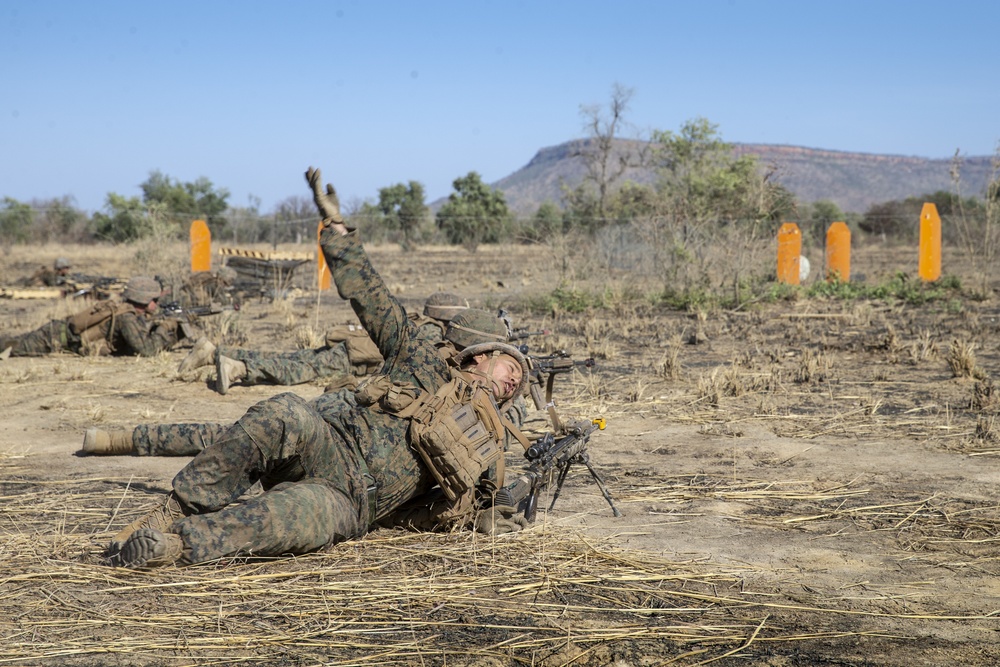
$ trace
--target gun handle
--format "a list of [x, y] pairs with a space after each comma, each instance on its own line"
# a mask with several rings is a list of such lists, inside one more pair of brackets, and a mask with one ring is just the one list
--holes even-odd
[[538, 382], [532, 381], [529, 385], [530, 394], [536, 410], [541, 410], [545, 409], [545, 402], [541, 394], [540, 386]]
[[533, 489], [527, 498], [523, 514], [527, 521], [533, 523], [535, 520], [537, 512], [538, 496], [538, 489]]
[[532, 476], [526, 474], [520, 476], [508, 484], [496, 491], [494, 498], [494, 505], [506, 505], [514, 507], [518, 507], [530, 495], [533, 484]]

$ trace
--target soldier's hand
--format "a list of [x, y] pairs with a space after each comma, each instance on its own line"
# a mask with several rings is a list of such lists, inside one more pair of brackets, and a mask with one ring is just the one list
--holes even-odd
[[175, 340], [179, 338], [178, 333], [179, 321], [172, 318], [162, 318], [153, 327], [152, 332], [170, 340]]
[[518, 513], [516, 508], [508, 505], [496, 505], [482, 510], [477, 513], [474, 525], [476, 532], [492, 536], [516, 532], [528, 527], [529, 523], [523, 515]]
[[305, 175], [308, 182], [313, 192], [313, 198], [319, 212], [322, 217], [324, 226], [343, 227], [344, 220], [339, 210], [339, 200], [332, 184], [327, 184], [325, 193], [323, 189], [321, 170], [309, 167]]

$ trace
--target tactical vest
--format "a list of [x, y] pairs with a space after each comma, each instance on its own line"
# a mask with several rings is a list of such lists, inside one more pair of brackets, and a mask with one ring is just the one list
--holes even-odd
[[410, 442], [438, 483], [450, 506], [439, 518], [448, 526], [457, 526], [469, 519], [474, 511], [476, 486], [483, 474], [496, 464], [496, 488], [503, 487], [505, 433], [509, 432], [526, 446], [527, 441], [517, 428], [500, 414], [489, 388], [480, 383], [471, 383], [455, 371], [451, 380], [433, 393], [423, 391], [411, 384], [395, 383], [386, 375], [372, 376], [361, 383], [355, 393], [359, 404], [409, 420]]
[[[77, 313], [67, 319], [67, 324], [70, 331], [80, 338], [82, 351], [92, 354], [102, 355], [111, 354], [114, 350], [111, 340], [114, 329], [114, 319], [125, 313], [134, 312], [134, 308], [131, 304], [112, 301], [105, 301], [95, 304], [92, 308]], [[110, 327], [106, 330], [102, 325], [110, 319]]]

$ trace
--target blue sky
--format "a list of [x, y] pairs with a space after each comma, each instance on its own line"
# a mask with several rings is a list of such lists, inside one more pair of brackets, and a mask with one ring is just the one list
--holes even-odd
[[85, 211], [101, 209], [109, 192], [135, 197], [152, 169], [184, 182], [204, 176], [231, 193], [229, 205], [246, 206], [254, 196], [265, 214], [290, 195], [308, 195], [302, 174], [309, 165], [319, 166], [346, 202], [377, 198], [378, 188], [415, 179], [425, 185], [429, 202], [450, 193], [452, 180], [474, 170], [491, 183], [526, 165], [538, 150], [584, 135], [581, 105], [606, 104], [615, 82], [635, 90], [628, 117], [637, 132], [678, 129], [685, 120], [701, 116], [718, 125], [722, 138], [731, 142], [786, 144], [837, 150], [943, 158], [993, 154], [1000, 136], [1000, 47], [996, 38], [1000, 6], [995, 0], [902, 1], [708, 0], [424, 1], [142, 2], [0, 0], [0, 195], [24, 201], [71, 195]]

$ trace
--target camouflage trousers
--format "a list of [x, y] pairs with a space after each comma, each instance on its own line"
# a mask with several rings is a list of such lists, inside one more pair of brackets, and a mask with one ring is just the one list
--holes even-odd
[[340, 344], [332, 346], [281, 353], [273, 353], [245, 350], [237, 348], [219, 348], [219, 354], [241, 361], [246, 365], [247, 375], [240, 381], [245, 385], [267, 384], [280, 385], [294, 385], [301, 384], [321, 378], [335, 378], [350, 375], [352, 367], [349, 361], [345, 346]]
[[[316, 408], [295, 394], [284, 393], [252, 406], [242, 418], [220, 435], [173, 478], [173, 491], [189, 515], [173, 524], [171, 530], [181, 536], [185, 546], [183, 559], [195, 563], [232, 555], [275, 556], [312, 552], [365, 533], [369, 525], [367, 486], [357, 445], [329, 426]], [[266, 491], [246, 501], [235, 503], [258, 480]]]
[[70, 331], [67, 322], [63, 320], [53, 320], [33, 332], [9, 337], [0, 337], [0, 353], [8, 347], [12, 347], [11, 356], [42, 356], [63, 350], [77, 352], [80, 348], [80, 339]]
[[[176, 423], [172, 424], [140, 425], [133, 429], [132, 440], [135, 453], [140, 456], [194, 456], [221, 439], [234, 424], [202, 423]], [[356, 405], [354, 391], [343, 390], [323, 394], [308, 403], [327, 419], [334, 415], [347, 410]]]

